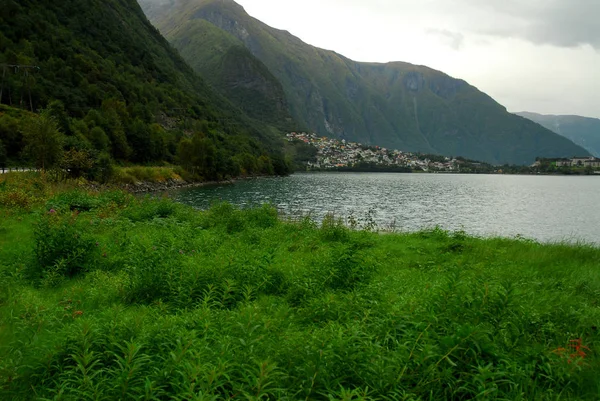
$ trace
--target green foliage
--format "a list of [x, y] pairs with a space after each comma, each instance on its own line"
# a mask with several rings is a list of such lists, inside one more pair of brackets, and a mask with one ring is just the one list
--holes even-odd
[[174, 168], [168, 167], [148, 167], [136, 166], [134, 167], [121, 167], [113, 168], [110, 177], [110, 182], [118, 184], [134, 184], [139, 182], [162, 183], [172, 180], [173, 182], [182, 179], [176, 172]]
[[[291, 130], [293, 128], [284, 91], [282, 85], [262, 62], [257, 58], [234, 36], [226, 33], [205, 20], [191, 20], [187, 23], [178, 27], [168, 34], [173, 40], [173, 45], [182, 51], [182, 55], [199, 74], [251, 117], [274, 125], [281, 129]], [[194, 44], [186, 44], [187, 37], [192, 40]], [[205, 45], [210, 42], [210, 46]]]
[[186, 138], [182, 139], [178, 146], [178, 152], [179, 162], [182, 167], [193, 174], [197, 174], [211, 180], [217, 179], [217, 171], [218, 169], [216, 155], [216, 148], [213, 142], [200, 133], [196, 133], [191, 139]]
[[[218, 204], [206, 211], [197, 211], [166, 199], [136, 198], [117, 192], [94, 194], [71, 190], [54, 196], [40, 213], [14, 213], [1, 204], [0, 247], [0, 393], [1, 399], [213, 399], [410, 400], [455, 399], [518, 400], [596, 400], [598, 396], [600, 281], [596, 272], [600, 250], [586, 246], [538, 243], [521, 239], [480, 239], [436, 229], [417, 233], [387, 234], [349, 229], [332, 216], [319, 225], [307, 219], [297, 222], [282, 221], [271, 206], [239, 211], [228, 204]], [[90, 206], [75, 214], [73, 205]]]
[[[103, 152], [109, 151], [109, 145], [110, 141], [108, 137], [102, 128], [98, 126], [96, 126], [89, 130], [88, 138], [91, 143], [96, 150]], [[87, 127], [85, 127], [85, 128], [87, 132]]]
[[34, 231], [36, 264], [33, 266], [32, 273], [35, 279], [42, 279], [45, 284], [54, 284], [64, 276], [71, 277], [81, 272], [85, 267], [95, 248], [94, 241], [88, 234], [78, 227], [77, 213], [69, 216], [59, 216], [55, 210], [51, 209], [46, 215], [41, 216], [35, 227]]
[[7, 162], [8, 160], [6, 148], [3, 143], [1, 139], [0, 141], [0, 169], [7, 167]]
[[80, 177], [84, 175], [91, 175], [91, 172], [95, 165], [95, 159], [89, 151], [83, 150], [72, 149], [63, 153], [60, 162], [60, 168], [67, 172], [72, 177]]
[[48, 111], [46, 111], [36, 118], [31, 118], [26, 124], [24, 128], [23, 135], [25, 146], [25, 151], [35, 164], [35, 166], [44, 171], [53, 167], [59, 163], [62, 155], [63, 135], [58, 129], [58, 125]]
[[[44, 169], [59, 163], [58, 150], [54, 140], [43, 146], [33, 138], [33, 132], [55, 128], [65, 135], [63, 145], [68, 157], [64, 164], [70, 173], [90, 177], [98, 176], [105, 181], [109, 175], [97, 171], [107, 171], [107, 159], [101, 160], [104, 167], [90, 166], [82, 152], [89, 152], [94, 156], [107, 153], [114, 161], [147, 164], [174, 161], [177, 145], [184, 132], [196, 130], [196, 125], [205, 124], [207, 130], [198, 130], [209, 136], [215, 155], [215, 165], [208, 171], [211, 177], [225, 177], [240, 172], [232, 158], [239, 153], [249, 153], [256, 158], [263, 154], [276, 155], [285, 147], [278, 131], [264, 123], [251, 120], [237, 108], [206, 85], [149, 23], [135, 0], [94, 0], [85, 4], [74, 0], [51, 3], [42, 0], [8, 1], [3, 2], [0, 23], [3, 27], [0, 39], [0, 63], [32, 65], [39, 67], [31, 70], [13, 69], [0, 70], [5, 76], [4, 88], [0, 102], [0, 139], [6, 147], [9, 160], [23, 165], [24, 134], [35, 163]], [[16, 94], [30, 94], [34, 111], [46, 107], [45, 117], [33, 119], [32, 128], [23, 123], [30, 115], [13, 107], [26, 107]], [[53, 128], [47, 124], [53, 120]]]
[[94, 195], [82, 190], [73, 190], [71, 191], [61, 192], [56, 196], [48, 200], [45, 207], [46, 210], [54, 210], [55, 212], [59, 211], [65, 213], [73, 211], [90, 211], [98, 207], [101, 203], [101, 199]]
[[106, 184], [113, 178], [114, 174], [114, 168], [110, 157], [107, 153], [102, 153], [98, 158], [89, 177], [93, 180], [102, 184]]
[[[27, 113], [21, 112], [15, 113], [16, 109], [7, 108], [0, 105], [0, 139], [3, 143], [6, 152], [7, 160], [14, 160], [22, 153], [24, 146], [22, 132], [22, 128], [24, 121], [26, 121], [28, 117]], [[14, 113], [15, 115], [10, 115]]]
[[[588, 151], [596, 157], [600, 157], [600, 119], [575, 116], [565, 116], [543, 115], [526, 112], [516, 114], [533, 121], [558, 134], [567, 138]], [[579, 154], [567, 155], [570, 156], [579, 156]]]
[[158, 200], [150, 199], [135, 208], [131, 208], [123, 212], [123, 216], [134, 222], [139, 222], [151, 220], [157, 218], [166, 218], [174, 214], [177, 209], [177, 205], [165, 198]]

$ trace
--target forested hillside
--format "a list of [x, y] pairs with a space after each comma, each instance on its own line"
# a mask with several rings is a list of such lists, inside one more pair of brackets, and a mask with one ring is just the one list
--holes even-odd
[[516, 114], [531, 120], [562, 136], [566, 137], [587, 150], [596, 157], [600, 157], [600, 119], [571, 115], [544, 115], [536, 113], [526, 112], [521, 112]]
[[[225, 98], [215, 92], [197, 75], [149, 22], [135, 0], [92, 0], [88, 1], [2, 0], [0, 11], [0, 73], [2, 80], [0, 119], [0, 149], [5, 149], [7, 162], [39, 164], [28, 143], [36, 126], [30, 120], [42, 119], [50, 131], [56, 129], [63, 152], [93, 164], [103, 156], [115, 161], [146, 164], [166, 161], [184, 164], [199, 177], [210, 179], [243, 173], [285, 173], [288, 169], [283, 154], [283, 143], [278, 132], [265, 124], [249, 119]], [[19, 108], [35, 112], [45, 109], [41, 117], [15, 110]]]
[[[139, 0], [148, 16], [194, 68], [202, 72], [211, 66], [225, 63], [233, 50], [243, 47], [267, 67], [268, 71], [261, 74], [263, 81], [270, 81], [272, 75], [281, 83], [292, 116], [297, 123], [315, 132], [337, 138], [410, 151], [467, 157], [495, 164], [530, 164], [538, 156], [557, 157], [588, 153], [570, 141], [530, 121], [513, 115], [489, 96], [463, 81], [426, 67], [399, 62], [383, 64], [355, 62], [337, 53], [308, 45], [288, 32], [275, 29], [248, 15], [242, 7], [231, 0]], [[235, 80], [232, 69], [225, 77], [214, 75], [215, 87], [220, 88]], [[245, 63], [238, 63], [238, 81], [244, 82]], [[236, 88], [229, 86], [228, 96], [235, 92]]]

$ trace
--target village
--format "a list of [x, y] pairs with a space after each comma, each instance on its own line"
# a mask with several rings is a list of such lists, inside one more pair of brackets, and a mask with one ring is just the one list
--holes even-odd
[[454, 158], [440, 156], [424, 155], [388, 149], [377, 146], [369, 146], [358, 143], [324, 137], [319, 137], [315, 134], [299, 133], [293, 132], [286, 135], [289, 141], [297, 140], [316, 147], [318, 151], [316, 162], [308, 162], [307, 169], [312, 170], [326, 170], [350, 168], [362, 165], [367, 165], [394, 168], [405, 168], [415, 171], [434, 172], [432, 171], [455, 172], [460, 171], [460, 166], [463, 162]]
[[588, 168], [595, 169], [600, 168], [600, 159], [592, 156], [587, 156], [585, 157], [574, 157], [570, 159], [566, 158], [554, 159], [544, 159], [536, 161], [532, 167], [538, 167], [543, 165], [544, 161], [548, 162], [553, 165], [557, 167], [567, 167], [584, 168]]

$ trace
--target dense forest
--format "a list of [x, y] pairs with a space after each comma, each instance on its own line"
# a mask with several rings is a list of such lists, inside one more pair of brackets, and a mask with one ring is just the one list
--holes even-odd
[[0, 11], [0, 165], [27, 165], [42, 168], [62, 167], [74, 174], [102, 177], [103, 166], [113, 163], [128, 164], [181, 164], [195, 179], [213, 179], [248, 174], [284, 174], [290, 171], [293, 152], [277, 130], [247, 117], [226, 99], [212, 91], [147, 20], [135, 0], [48, 1], [44, 0], [2, 0]]

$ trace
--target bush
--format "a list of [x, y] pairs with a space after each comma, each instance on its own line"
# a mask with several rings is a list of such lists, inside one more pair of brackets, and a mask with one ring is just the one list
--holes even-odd
[[96, 196], [90, 194], [82, 190], [73, 190], [71, 191], [63, 192], [47, 201], [46, 206], [46, 210], [53, 210], [62, 212], [73, 211], [77, 210], [81, 212], [90, 211], [100, 206], [101, 200]]
[[330, 213], [328, 213], [323, 220], [321, 226], [320, 233], [322, 238], [327, 241], [335, 241], [342, 242], [348, 240], [350, 231], [346, 226], [345, 228], [343, 221], [340, 219], [336, 219], [334, 215]]
[[123, 216], [134, 222], [148, 221], [157, 218], [166, 218], [174, 215], [178, 208], [178, 205], [171, 200], [167, 198], [156, 199], [152, 198], [147, 198], [137, 203], [134, 207], [126, 209], [123, 213]]
[[95, 165], [91, 173], [91, 178], [97, 182], [104, 184], [108, 183], [114, 177], [115, 171], [111, 158], [108, 154], [104, 153], [99, 156]]
[[173, 168], [167, 167], [150, 167], [137, 166], [133, 167], [116, 168], [113, 175], [113, 181], [119, 184], [134, 184], [138, 182], [164, 182], [173, 179], [178, 179], [179, 177], [175, 172]]
[[36, 263], [34, 267], [34, 279], [52, 279], [52, 276], [71, 277], [84, 270], [91, 257], [96, 246], [94, 239], [77, 227], [77, 212], [67, 218], [62, 218], [53, 210], [41, 216], [34, 229]]

